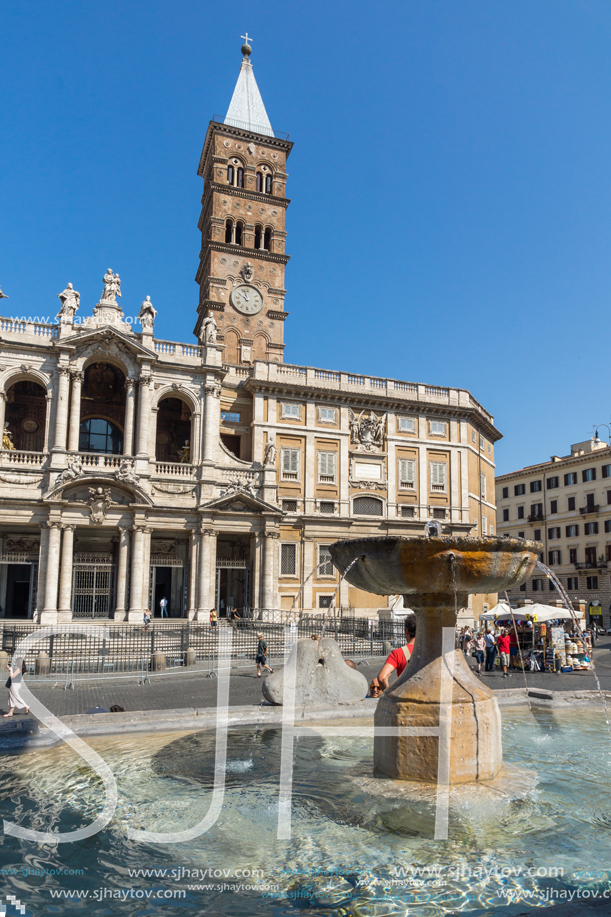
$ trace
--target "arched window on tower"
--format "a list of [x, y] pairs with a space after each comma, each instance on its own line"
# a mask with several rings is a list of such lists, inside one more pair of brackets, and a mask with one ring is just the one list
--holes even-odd
[[229, 244], [232, 242], [233, 230], [233, 220], [227, 218], [225, 229], [225, 243]]
[[266, 227], [264, 234], [264, 243], [263, 248], [267, 251], [271, 251], [271, 243], [272, 231], [270, 227]]
[[256, 191], [260, 193], [264, 192], [263, 191], [263, 174], [259, 171], [257, 171], [256, 176]]
[[231, 185], [235, 184], [234, 183], [234, 167], [230, 164], [227, 169], [227, 183]]
[[235, 243], [238, 245], [242, 245], [243, 233], [243, 224], [241, 221], [237, 221], [235, 229]]
[[236, 185], [239, 189], [244, 187], [244, 172], [243, 168], [239, 167], [237, 169], [237, 178]]
[[265, 193], [270, 194], [272, 193], [272, 178], [271, 174], [267, 174], [265, 177]]
[[254, 231], [254, 249], [261, 249], [262, 237], [262, 228], [260, 224], [256, 224]]

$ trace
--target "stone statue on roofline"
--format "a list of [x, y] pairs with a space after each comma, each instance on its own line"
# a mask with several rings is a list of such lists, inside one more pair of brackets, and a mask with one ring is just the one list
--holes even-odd
[[143, 330], [153, 330], [154, 322], [157, 312], [152, 303], [148, 295], [142, 303], [138, 316], [138, 320], [141, 324]]
[[121, 296], [120, 288], [121, 282], [119, 275], [113, 273], [112, 269], [109, 268], [103, 278], [104, 288], [101, 301], [111, 303], [116, 303], [116, 298]]
[[80, 293], [74, 290], [72, 283], [68, 283], [67, 286], [61, 293], [57, 294], [60, 299], [61, 305], [60, 309], [56, 316], [61, 321], [72, 322], [77, 311], [80, 305]]
[[203, 320], [200, 333], [200, 338], [203, 343], [206, 344], [216, 345], [217, 339], [217, 325], [213, 315], [210, 311], [204, 320]]

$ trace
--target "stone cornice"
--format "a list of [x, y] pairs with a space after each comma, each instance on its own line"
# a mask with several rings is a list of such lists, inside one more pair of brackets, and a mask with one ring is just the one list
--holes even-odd
[[200, 158], [198, 170], [198, 175], [203, 176], [203, 169], [214, 134], [219, 134], [242, 139], [246, 141], [255, 141], [258, 146], [264, 146], [281, 150], [289, 155], [293, 145], [290, 141], [275, 137], [264, 135], [253, 131], [249, 131], [217, 122], [211, 121], [209, 123]]
[[[559, 461], [550, 461], [520, 469], [514, 472], [510, 472], [496, 477], [496, 483], [527, 478], [542, 475], [554, 476], [555, 473], [562, 474], [573, 466], [591, 465], [597, 463], [601, 459], [605, 465], [611, 463], [611, 450], [607, 448], [583, 455], [559, 457]], [[569, 485], [573, 487], [588, 484], [594, 487], [600, 482], [585, 482], [579, 481], [577, 485]], [[609, 479], [601, 479], [601, 483], [607, 481], [603, 486], [611, 487], [611, 478]], [[524, 497], [536, 497], [538, 494], [525, 494]], [[549, 495], [553, 500], [555, 491], [550, 491]]]
[[227, 184], [215, 182], [208, 182], [201, 200], [201, 207], [200, 220], [207, 209], [211, 198], [214, 192], [221, 194], [226, 194], [231, 197], [245, 199], [251, 201], [256, 204], [269, 204], [286, 209], [292, 201], [288, 198], [249, 190], [232, 186]]
[[285, 321], [289, 314], [288, 312], [283, 312], [271, 310], [268, 310], [266, 314], [268, 318], [273, 319], [271, 320]]
[[[219, 253], [242, 256], [248, 259], [255, 259], [279, 264], [286, 265], [290, 259], [289, 255], [274, 253], [226, 243], [216, 242], [209, 240], [205, 240], [200, 253], [200, 266], [203, 262], [209, 250]], [[196, 278], [197, 282], [200, 282], [199, 269]]]

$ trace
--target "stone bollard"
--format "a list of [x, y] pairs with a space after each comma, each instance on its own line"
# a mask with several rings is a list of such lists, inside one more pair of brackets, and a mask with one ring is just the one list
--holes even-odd
[[35, 663], [35, 675], [46, 675], [50, 673], [50, 658], [48, 653], [41, 651], [36, 658]]
[[194, 649], [188, 648], [184, 653], [184, 666], [192, 666], [196, 665], [197, 659], [197, 655]]
[[7, 674], [8, 670], [9, 658], [9, 654], [4, 651], [0, 651], [0, 681]]
[[392, 645], [390, 641], [383, 641], [383, 654], [384, 656], [388, 656], [392, 651]]
[[155, 651], [151, 656], [151, 671], [156, 672], [162, 672], [166, 670], [166, 660], [165, 653], [159, 651]]

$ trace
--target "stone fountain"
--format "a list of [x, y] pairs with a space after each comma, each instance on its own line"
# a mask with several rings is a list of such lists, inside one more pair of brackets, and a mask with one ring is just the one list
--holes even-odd
[[[469, 593], [495, 593], [519, 584], [532, 573], [542, 547], [539, 543], [511, 538], [432, 535], [409, 537], [378, 537], [337, 541], [330, 548], [334, 564], [343, 575], [355, 558], [359, 558], [345, 576], [353, 586], [379, 595], [404, 594], [406, 603], [417, 615], [417, 635], [411, 659], [403, 674], [380, 698], [375, 712], [374, 727], [441, 728], [442, 716], [449, 714], [449, 784], [457, 784], [490, 780], [496, 777], [502, 764], [501, 719], [497, 702], [490, 690], [472, 674], [462, 651], [454, 649], [444, 655], [442, 650], [443, 628], [454, 630], [459, 609], [466, 607]], [[374, 740], [374, 766], [377, 771], [395, 778], [435, 783], [438, 779], [440, 738], [436, 735], [416, 735], [402, 736], [376, 734]], [[443, 713], [440, 703], [444, 663], [451, 673], [451, 708]]]

